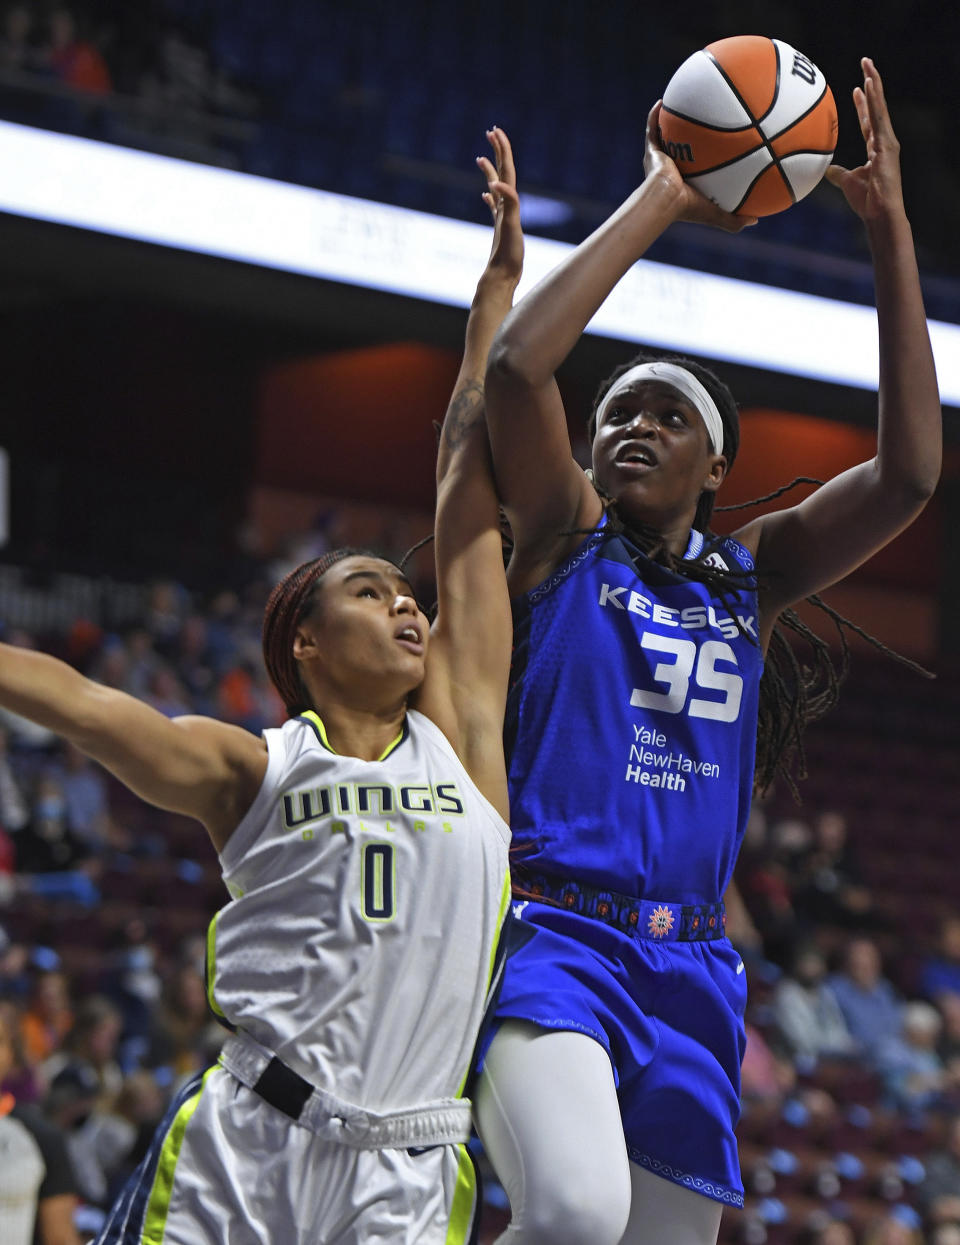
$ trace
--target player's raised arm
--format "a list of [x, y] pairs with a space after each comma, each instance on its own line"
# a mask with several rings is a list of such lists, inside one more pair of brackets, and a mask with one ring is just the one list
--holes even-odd
[[264, 742], [242, 729], [197, 716], [171, 720], [134, 697], [96, 683], [50, 655], [0, 644], [0, 705], [63, 736], [107, 768], [139, 796], [156, 806], [197, 818], [205, 825], [217, 849], [221, 848], [255, 796], [267, 766]]
[[511, 617], [504, 573], [498, 499], [495, 492], [484, 412], [484, 376], [491, 340], [510, 307], [522, 272], [523, 243], [512, 151], [506, 133], [496, 127], [487, 133], [496, 158], [496, 167], [486, 157], [477, 160], [489, 184], [484, 195], [495, 224], [490, 257], [477, 287], [467, 323], [463, 360], [442, 427], [438, 458], [435, 536], [438, 612], [432, 631], [430, 665], [417, 704], [444, 728], [478, 786], [506, 816], [507, 801], [502, 752], [502, 725], [511, 650]]
[[487, 416], [498, 488], [515, 534], [516, 546], [510, 584], [515, 592], [529, 586], [558, 561], [558, 548], [570, 540], [562, 533], [594, 524], [600, 516], [600, 501], [572, 457], [565, 415], [554, 375], [614, 286], [674, 220], [700, 220], [735, 232], [753, 222], [721, 211], [683, 181], [674, 162], [663, 152], [658, 139], [659, 102], [648, 115], [645, 154], [646, 179], [621, 207], [516, 305], [505, 321], [491, 349], [487, 375]]
[[844, 577], [910, 524], [934, 492], [941, 469], [942, 416], [934, 362], [926, 321], [912, 234], [903, 201], [898, 143], [891, 123], [879, 74], [870, 59], [862, 60], [864, 83], [852, 93], [866, 148], [866, 163], [850, 171], [834, 164], [826, 174], [865, 223], [873, 259], [879, 338], [878, 444], [876, 457], [839, 475], [798, 506], [760, 518], [742, 530], [741, 539], [756, 550], [759, 568], [771, 574], [763, 599], [765, 628], [768, 632], [779, 609]]

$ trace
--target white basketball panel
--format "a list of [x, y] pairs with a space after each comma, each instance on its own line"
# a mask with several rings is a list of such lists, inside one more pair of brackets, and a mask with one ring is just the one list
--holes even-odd
[[781, 158], [781, 167], [797, 199], [804, 197], [819, 183], [831, 161], [833, 156], [807, 153], [797, 153]]
[[760, 128], [766, 139], [772, 139], [810, 109], [824, 93], [825, 81], [823, 74], [809, 59], [781, 40], [773, 39], [779, 54], [780, 67], [778, 95], [773, 107], [760, 122]]
[[685, 180], [725, 210], [732, 211], [739, 205], [753, 181], [774, 161], [766, 148], [762, 148], [744, 156], [727, 166], [704, 174], [690, 176]]
[[670, 79], [663, 96], [664, 106], [687, 117], [707, 121], [716, 128], [735, 130], [752, 124], [750, 116], [731, 89], [711, 57], [702, 49], [687, 58]]

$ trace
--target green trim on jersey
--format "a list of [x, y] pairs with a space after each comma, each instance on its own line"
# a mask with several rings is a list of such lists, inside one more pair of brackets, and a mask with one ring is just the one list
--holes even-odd
[[[307, 710], [297, 716], [302, 720], [307, 721], [313, 728], [321, 745], [333, 755], [339, 755], [329, 742], [324, 724], [318, 713], [313, 710]], [[378, 763], [386, 760], [406, 738], [407, 732], [406, 720], [405, 719], [400, 732], [377, 759]]]
[[226, 1020], [226, 1016], [215, 999], [214, 990], [216, 963], [216, 926], [220, 914], [217, 912], [208, 924], [206, 939], [206, 953], [205, 957], [206, 977], [205, 985], [208, 1004], [215, 1015], [222, 1020]]
[[[511, 877], [508, 869], [505, 875], [503, 889], [500, 900], [497, 919], [498, 934], [492, 945], [486, 981], [484, 986], [485, 1006], [485, 1014], [490, 1005], [490, 989], [496, 968], [501, 939], [505, 921], [512, 895]], [[456, 1092], [456, 1097], [461, 1097], [473, 1069], [474, 1050], [467, 1068]]]
[[181, 1106], [168, 1131], [162, 1147], [155, 1177], [148, 1200], [141, 1239], [142, 1245], [162, 1245], [170, 1203], [176, 1166], [187, 1126], [197, 1107], [208, 1077], [219, 1068], [215, 1065], [207, 1070], [196, 1093]]
[[460, 1143], [457, 1147], [459, 1158], [456, 1186], [451, 1206], [447, 1233], [445, 1239], [445, 1245], [466, 1245], [469, 1239], [476, 1209], [477, 1189], [476, 1169], [467, 1147]]

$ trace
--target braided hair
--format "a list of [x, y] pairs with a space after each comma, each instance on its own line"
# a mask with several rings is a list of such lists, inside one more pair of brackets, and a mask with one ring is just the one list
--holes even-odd
[[330, 568], [347, 557], [356, 556], [382, 557], [368, 549], [344, 547], [326, 553], [318, 558], [302, 564], [289, 573], [274, 587], [266, 604], [262, 633], [264, 663], [269, 677], [282, 699], [289, 717], [294, 717], [311, 708], [311, 701], [300, 674], [299, 665], [292, 651], [297, 627], [316, 607], [320, 580]]
[[[840, 655], [835, 659], [827, 642], [790, 607], [782, 611], [773, 627], [759, 690], [755, 790], [765, 792], [779, 776], [797, 797], [797, 781], [807, 776], [802, 734], [809, 723], [823, 717], [838, 702], [840, 689], [849, 669], [848, 631], [857, 634], [881, 652], [926, 677], [933, 677], [928, 671], [889, 648], [813, 594], [805, 599], [831, 620], [839, 637]], [[719, 539], [708, 527], [714, 510], [715, 492], [702, 491], [694, 517], [694, 527], [705, 535], [704, 547], [698, 557], [686, 560], [669, 552], [657, 530], [642, 524], [631, 524], [618, 513], [615, 502], [598, 488], [610, 528], [627, 536], [647, 557], [683, 577], [703, 583], [718, 595], [731, 617], [737, 617], [727, 597], [741, 587], [756, 589], [763, 580], [763, 569], [752, 572], [717, 567], [709, 559]], [[740, 443], [739, 411], [729, 388], [706, 366], [680, 356], [642, 352], [619, 367], [599, 385], [587, 423], [591, 443], [597, 431], [597, 411], [605, 395], [620, 376], [638, 364], [660, 360], [681, 366], [695, 376], [711, 395], [720, 414], [724, 437], [723, 450], [730, 471]], [[741, 509], [771, 501], [802, 483], [822, 484], [809, 477], [799, 477], [762, 498], [717, 510]], [[803, 661], [787, 635], [803, 641], [810, 655]]]

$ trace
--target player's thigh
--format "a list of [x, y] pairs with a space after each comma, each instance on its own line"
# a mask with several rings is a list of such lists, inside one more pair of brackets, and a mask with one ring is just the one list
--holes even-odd
[[722, 1204], [651, 1173], [631, 1162], [630, 1171], [632, 1194], [630, 1215], [621, 1245], [685, 1245], [716, 1245], [722, 1212]]
[[593, 1039], [577, 1032], [543, 1029], [525, 1022], [505, 1021], [493, 1041], [474, 1097], [478, 1130], [492, 1164], [510, 1199], [513, 1218], [512, 1229], [518, 1240], [618, 1242], [629, 1212], [630, 1172], [612, 1069], [607, 1052]]

